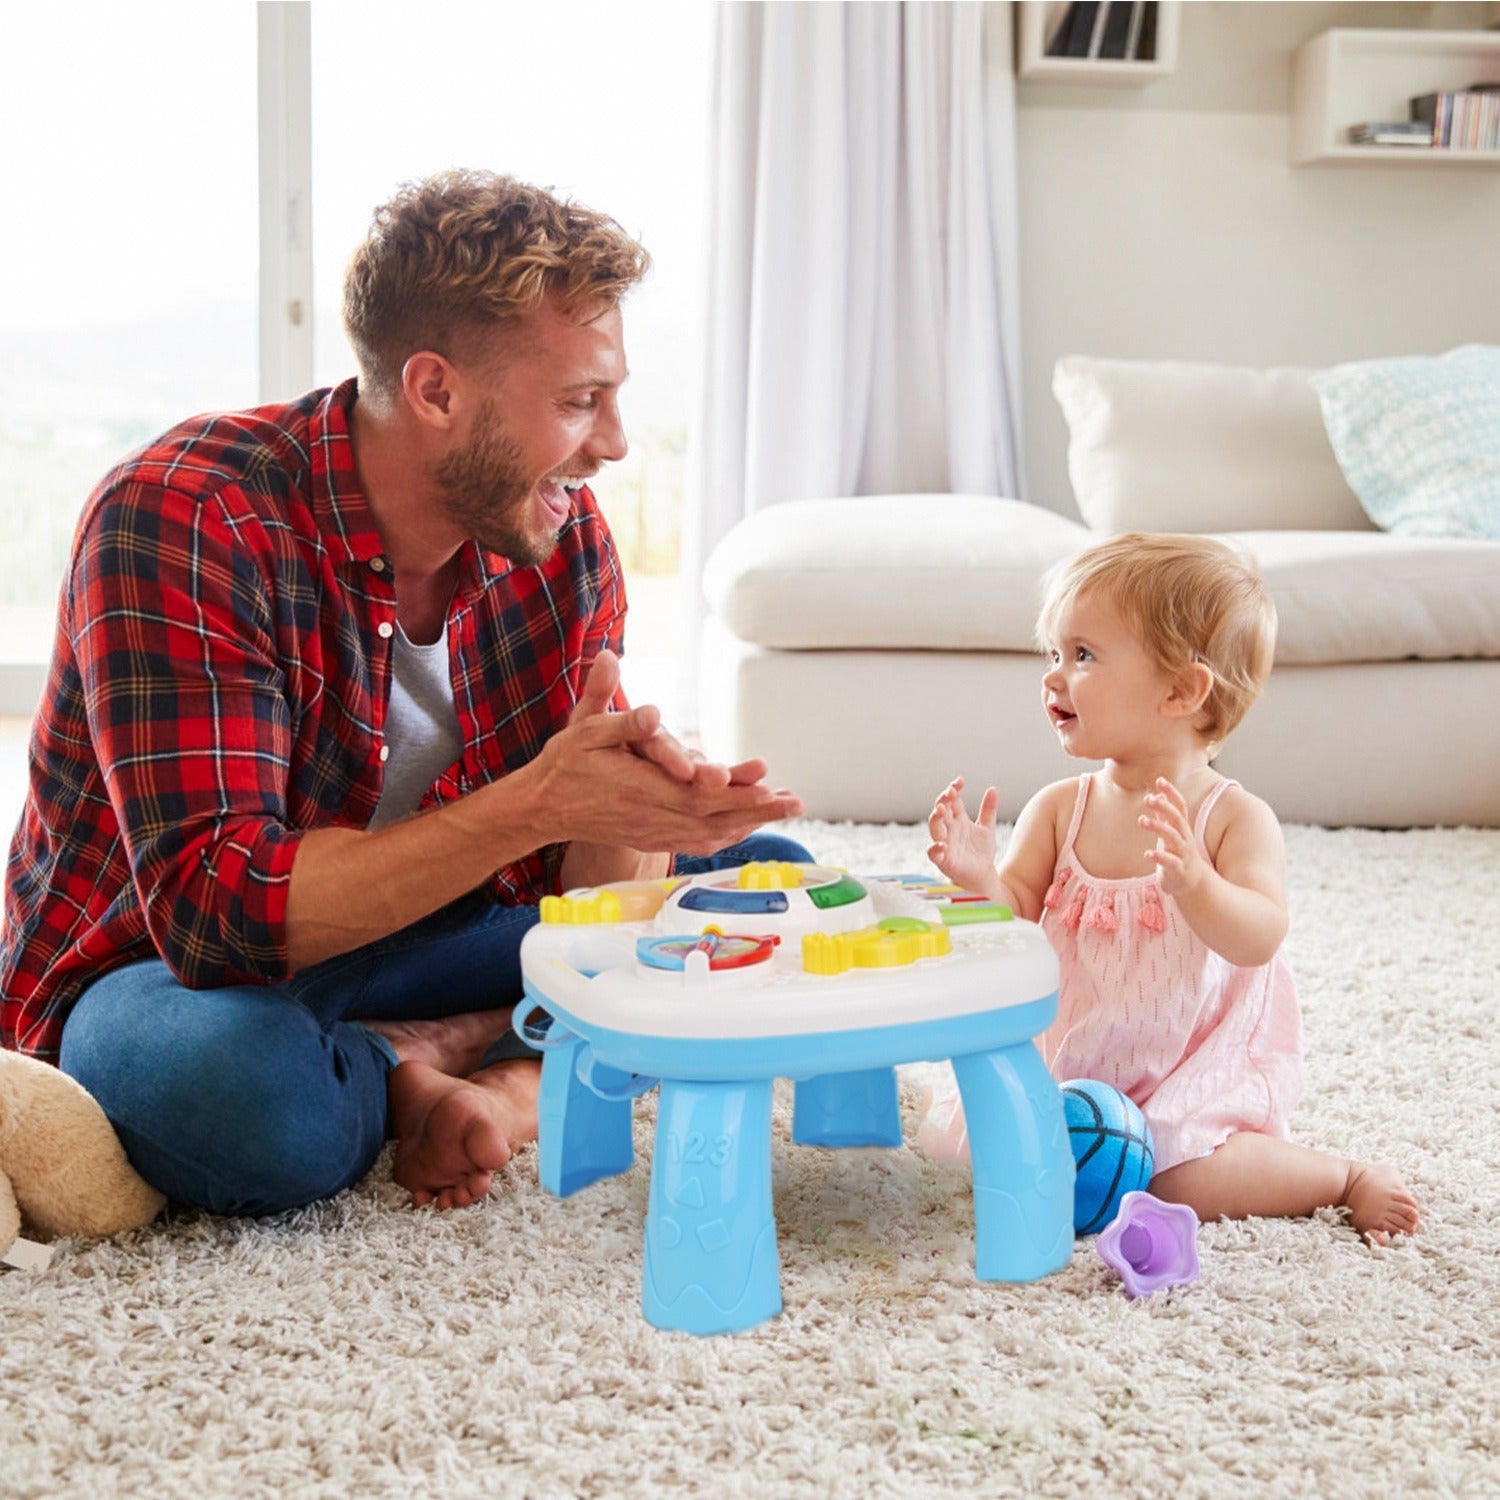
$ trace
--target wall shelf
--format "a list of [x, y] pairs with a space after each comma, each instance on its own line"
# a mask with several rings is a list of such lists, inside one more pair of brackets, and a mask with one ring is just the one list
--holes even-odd
[[1297, 50], [1293, 59], [1291, 122], [1291, 161], [1297, 165], [1316, 163], [1437, 166], [1500, 166], [1500, 151], [1354, 145], [1348, 141], [1348, 128], [1358, 123], [1407, 120], [1411, 98], [1434, 91], [1459, 90], [1477, 83], [1500, 80], [1500, 32], [1333, 29], [1312, 38]]
[[1018, 77], [1028, 81], [1132, 87], [1144, 85], [1173, 74], [1177, 65], [1181, 0], [1158, 0], [1155, 58], [1149, 59], [1116, 59], [1046, 56], [1045, 49], [1047, 34], [1068, 5], [1023, 0], [1017, 7], [1017, 39], [1016, 64]]

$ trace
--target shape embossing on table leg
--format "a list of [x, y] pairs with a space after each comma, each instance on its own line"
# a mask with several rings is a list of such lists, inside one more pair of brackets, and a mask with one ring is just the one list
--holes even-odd
[[644, 1315], [654, 1326], [698, 1333], [729, 1332], [747, 1328], [779, 1312], [782, 1304], [770, 1181], [770, 1080], [728, 1083], [662, 1081], [645, 1237], [642, 1300]]
[[976, 1230], [976, 1275], [980, 1280], [1033, 1281], [1068, 1264], [1073, 1252], [1073, 1165], [1060, 1092], [1047, 1071], [1033, 1042], [1028, 1041], [1001, 1050], [952, 1059], [967, 1119], [973, 1169]]

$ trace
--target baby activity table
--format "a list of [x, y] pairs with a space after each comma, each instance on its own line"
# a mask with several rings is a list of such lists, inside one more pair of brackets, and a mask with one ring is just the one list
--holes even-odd
[[633, 1165], [632, 1100], [660, 1086], [645, 1238], [642, 1302], [645, 1318], [659, 1328], [706, 1334], [745, 1329], [781, 1311], [782, 1297], [771, 1189], [770, 1122], [773, 1079], [794, 1081], [793, 1142], [828, 1147], [902, 1145], [895, 1064], [951, 1058], [965, 1107], [973, 1166], [978, 1278], [1028, 1282], [1063, 1267], [1073, 1252], [1073, 1167], [1061, 1097], [1032, 1041], [1056, 1015], [1057, 959], [1039, 928], [964, 892], [917, 877], [862, 878], [816, 864], [751, 865], [673, 881], [623, 883], [548, 897], [520, 952], [526, 997], [516, 1015], [516, 1030], [544, 1052], [539, 1113], [540, 1180], [560, 1198]]

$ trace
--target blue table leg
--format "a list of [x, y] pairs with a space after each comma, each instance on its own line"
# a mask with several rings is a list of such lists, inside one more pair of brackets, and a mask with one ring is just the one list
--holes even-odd
[[738, 1083], [662, 1081], [646, 1224], [642, 1304], [645, 1318], [656, 1327], [705, 1334], [740, 1331], [777, 1314], [782, 1306], [770, 1176], [771, 1080]]
[[886, 1067], [854, 1072], [824, 1075], [796, 1082], [792, 1138], [794, 1143], [830, 1147], [873, 1146], [900, 1146], [903, 1142], [895, 1068]]
[[550, 1047], [544, 1054], [538, 1106], [539, 1178], [545, 1190], [558, 1197], [566, 1197], [599, 1180], [625, 1172], [633, 1165], [632, 1099], [605, 1100], [578, 1079], [575, 1065], [585, 1042], [576, 1038]]
[[1060, 1090], [1044, 1066], [1032, 1041], [995, 1051], [952, 1059], [965, 1111], [973, 1166], [976, 1231], [976, 1273], [979, 1280], [1030, 1281], [1066, 1266], [1073, 1252], [1073, 1162]]

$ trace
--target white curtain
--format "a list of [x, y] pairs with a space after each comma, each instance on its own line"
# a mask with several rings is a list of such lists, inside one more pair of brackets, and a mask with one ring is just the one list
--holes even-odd
[[746, 514], [788, 499], [911, 491], [1019, 494], [1015, 117], [1009, 6], [972, 3], [748, 3], [718, 6], [710, 177], [711, 209], [702, 395], [689, 460], [683, 563], [690, 598], [683, 687], [686, 724], [693, 723], [701, 567], [716, 543]]

